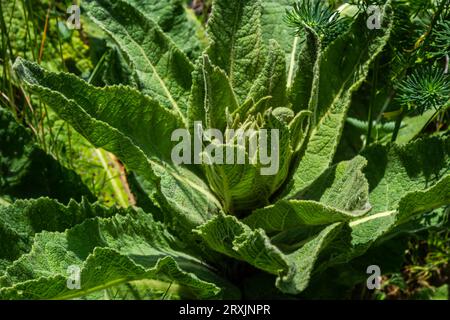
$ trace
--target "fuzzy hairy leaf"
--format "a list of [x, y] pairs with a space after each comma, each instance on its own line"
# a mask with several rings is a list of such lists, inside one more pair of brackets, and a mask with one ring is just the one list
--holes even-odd
[[[15, 64], [15, 69], [18, 75], [34, 92], [38, 94], [66, 121], [75, 122], [71, 117], [87, 118], [95, 123], [101, 123], [110, 134], [114, 132], [123, 139], [122, 146], [126, 145], [125, 141], [130, 141], [135, 147], [135, 153], [139, 153], [147, 158], [147, 163], [151, 160], [170, 161], [173, 144], [167, 137], [176, 129], [182, 127], [182, 122], [174, 111], [165, 109], [156, 101], [143, 95], [134, 89], [122, 86], [113, 86], [102, 88], [94, 87], [74, 75], [48, 72], [31, 62], [26, 61], [19, 58]], [[94, 136], [95, 130], [89, 131], [83, 128], [84, 124], [80, 121], [78, 125], [79, 130], [88, 140], [101, 139], [101, 134]], [[105, 147], [91, 140], [97, 147]], [[60, 103], [64, 100], [68, 101], [66, 104]]]
[[[405, 215], [411, 218], [448, 204], [450, 193], [449, 183], [450, 176], [447, 176], [432, 188], [419, 192], [410, 193], [405, 196], [404, 205], [398, 206], [398, 210], [393, 210], [357, 218], [349, 222], [348, 219], [328, 219], [329, 224], [319, 231], [306, 239], [287, 247], [283, 247], [283, 252], [273, 244], [262, 229], [253, 229], [233, 217], [227, 216], [216, 217], [197, 229], [197, 232], [212, 249], [234, 258], [248, 262], [256, 267], [278, 276], [276, 284], [279, 289], [286, 293], [297, 294], [305, 290], [312, 278], [332, 266], [346, 263], [363, 254], [376, 242], [383, 241], [383, 237], [392, 238], [390, 232], [395, 231], [398, 226], [403, 224]], [[273, 225], [267, 224], [269, 230], [277, 230]], [[408, 203], [412, 203], [415, 211], [411, 212]], [[330, 221], [344, 221], [333, 223]]]
[[[0, 279], [1, 284], [0, 295], [3, 299], [17, 298], [24, 299], [64, 299], [80, 297], [90, 293], [134, 280], [151, 279], [164, 282], [168, 286], [173, 282], [184, 288], [191, 297], [202, 298], [212, 298], [224, 293], [219, 287], [225, 287], [225, 283], [211, 271], [209, 267], [196, 258], [180, 252], [178, 240], [169, 234], [163, 225], [154, 221], [150, 215], [138, 210], [125, 216], [116, 216], [107, 219], [99, 218], [91, 219], [62, 233], [44, 232], [37, 234], [31, 252], [24, 255], [7, 268], [6, 272]], [[77, 266], [81, 269], [80, 290], [72, 290], [67, 287], [69, 266]]]
[[398, 219], [399, 223], [402, 223], [412, 218], [416, 217], [420, 213], [428, 211], [432, 208], [436, 209], [450, 204], [450, 175], [448, 174], [432, 187], [427, 190], [422, 190], [410, 192], [401, 199], [398, 205], [399, 214]]
[[261, 4], [260, 0], [235, 0], [225, 1], [215, 0], [213, 3], [213, 10], [208, 25], [207, 31], [211, 42], [207, 52], [211, 60], [212, 64], [219, 67], [226, 72], [235, 91], [237, 97], [240, 102], [244, 101], [257, 76], [261, 70], [264, 54], [260, 23], [261, 11]]
[[[267, 42], [272, 39], [276, 40], [278, 42], [285, 53], [286, 61], [288, 65], [287, 70], [294, 66], [295, 62], [295, 51], [297, 48], [297, 41], [292, 31], [286, 23], [281, 23], [286, 15], [286, 10], [292, 5], [293, 1], [289, 0], [261, 0], [262, 6], [261, 23], [263, 40]], [[290, 59], [293, 53], [294, 60]]]
[[419, 140], [404, 146], [391, 145], [387, 146], [375, 145], [366, 150], [363, 155], [368, 161], [368, 165], [364, 171], [369, 182], [370, 190], [370, 195], [369, 200], [374, 212], [388, 211], [396, 208], [400, 201], [406, 193], [423, 190], [432, 186], [445, 175], [449, 173], [450, 163], [450, 138], [435, 138]]
[[204, 48], [207, 42], [205, 35], [205, 31], [200, 23], [196, 18], [194, 12], [186, 6], [185, 1], [181, 0], [125, 0], [146, 15], [158, 23], [164, 33], [168, 35], [175, 43], [178, 47], [184, 51], [189, 58], [194, 59], [199, 55]]
[[450, 177], [448, 174], [434, 186], [426, 190], [411, 192], [406, 194], [398, 206], [393, 210], [376, 213], [353, 221], [349, 223], [350, 228], [340, 236], [341, 241], [333, 245], [332, 258], [324, 259], [325, 261], [318, 271], [322, 271], [330, 266], [345, 263], [363, 254], [375, 243], [382, 243], [385, 239], [389, 239], [399, 234], [408, 232], [408, 228], [415, 228], [415, 224], [404, 224], [410, 219], [419, 217], [420, 215], [449, 204], [450, 194]]
[[325, 225], [342, 221], [348, 221], [361, 215], [363, 212], [352, 213], [337, 209], [318, 202], [307, 200], [279, 200], [276, 204], [260, 209], [255, 210], [251, 215], [243, 220], [247, 224], [253, 228], [262, 228], [267, 232], [283, 231], [303, 227]]
[[72, 200], [65, 206], [53, 200], [46, 198], [42, 198], [34, 200], [19, 200], [10, 206], [0, 207], [0, 249], [0, 271], [3, 271], [7, 265], [11, 263], [22, 255], [30, 251], [33, 241], [34, 235], [43, 231], [63, 231], [80, 223], [89, 218], [100, 217], [109, 217], [118, 214], [125, 215], [131, 209], [124, 209], [108, 208], [98, 205], [91, 205], [85, 198], [79, 203]]
[[448, 160], [449, 148], [448, 139], [430, 138], [417, 141], [402, 147], [395, 146], [385, 147], [376, 145], [368, 149], [364, 154], [368, 161], [368, 165], [364, 171], [368, 180], [370, 188], [369, 200], [372, 207], [370, 213], [349, 223], [350, 229], [346, 229], [344, 233], [338, 238], [342, 239], [334, 244], [333, 248], [329, 254], [333, 254], [333, 258], [323, 258], [324, 262], [317, 272], [323, 271], [331, 265], [346, 263], [358, 256], [364, 254], [373, 244], [377, 244], [409, 230], [414, 231], [418, 226], [410, 222], [420, 218], [423, 214], [450, 204], [450, 176], [448, 172], [449, 164]]
[[287, 255], [285, 255], [291, 266], [288, 272], [287, 272], [276, 280], [276, 284], [279, 289], [285, 293], [297, 294], [305, 290], [309, 283], [315, 268], [317, 260], [322, 251], [328, 247], [338, 235], [343, 225], [342, 223], [336, 223], [328, 226], [302, 246], [301, 248]]
[[187, 114], [189, 91], [192, 83], [191, 74], [193, 67], [186, 56], [162, 31], [158, 24], [127, 3], [122, 0], [115, 1], [107, 0], [89, 0], [84, 2], [83, 6], [91, 19], [112, 37], [131, 62], [140, 89], [166, 107], [176, 111], [184, 119]]
[[265, 105], [259, 107], [258, 111], [263, 111], [270, 107], [274, 108], [287, 106], [286, 85], [285, 57], [283, 51], [275, 40], [270, 40], [267, 52], [266, 62], [259, 76], [255, 79], [253, 84], [247, 97], [247, 101], [251, 101], [253, 105], [265, 97], [269, 97], [271, 98], [266, 100], [262, 103]]
[[[371, 146], [351, 160], [332, 164], [353, 95], [365, 80], [372, 62], [384, 48], [390, 36], [393, 22], [391, 1], [385, 2], [382, 30], [370, 30], [366, 24], [367, 16], [361, 11], [349, 29], [322, 48], [318, 35], [305, 25], [305, 37], [288, 33], [287, 25], [280, 23], [289, 2], [262, 0], [215, 0], [208, 26], [209, 46], [193, 66], [189, 59], [201, 49], [197, 33], [203, 30], [192, 21], [183, 0], [85, 0], [88, 16], [112, 37], [124, 54], [112, 51], [106, 61], [113, 64], [109, 74], [104, 75], [105, 84], [126, 83], [142, 91], [122, 86], [94, 87], [72, 75], [46, 72], [37, 65], [18, 58], [14, 66], [18, 79], [94, 145], [114, 153], [125, 163], [133, 190], [138, 190], [139, 203], [149, 214], [140, 209], [110, 209], [71, 201], [67, 207], [48, 199], [21, 201], [0, 208], [0, 272], [0, 299], [42, 299], [101, 298], [101, 294], [116, 291], [123, 298], [146, 295], [145, 290], [178, 298], [237, 298], [240, 293], [221, 276], [235, 280], [248, 274], [250, 279], [239, 285], [248, 298], [247, 284], [265, 276], [284, 294], [307, 296], [316, 289], [311, 286], [330, 271], [342, 270], [345, 265], [355, 266], [373, 253], [412, 232], [446, 226], [450, 201], [450, 142], [445, 136], [426, 139], [405, 145]], [[277, 136], [271, 129], [278, 129], [280, 141], [267, 152], [278, 151], [277, 172], [267, 175], [262, 172], [274, 163], [260, 163], [264, 150], [239, 145], [238, 138], [220, 142], [214, 133], [202, 135], [215, 149], [198, 150], [204, 164], [177, 165], [172, 162], [174, 147], [182, 145], [172, 140], [178, 128], [191, 130], [195, 120], [226, 133], [239, 129], [269, 129], [269, 137]], [[70, 266], [79, 266], [81, 273], [81, 288], [73, 291], [68, 288]], [[236, 151], [242, 151], [246, 161], [236, 161]], [[130, 70], [126, 70], [125, 61], [130, 63]], [[227, 156], [232, 149], [232, 162]], [[245, 263], [264, 272], [257, 272]]]
[[208, 56], [205, 53], [198, 61], [193, 76], [193, 83], [190, 104], [188, 113], [189, 123], [189, 128], [192, 129], [195, 121], [201, 121], [208, 128], [215, 128], [220, 130], [224, 130], [227, 124], [226, 117], [226, 112], [233, 113], [238, 107], [238, 103], [228, 78], [224, 71], [219, 68], [212, 65]]
[[289, 128], [291, 136], [291, 145], [294, 152], [296, 153], [300, 151], [304, 145], [306, 141], [310, 120], [312, 113], [307, 110], [303, 110], [299, 112], [289, 124]]
[[301, 294], [301, 298], [310, 299], [319, 296], [323, 299], [334, 299], [341, 300], [345, 297], [350, 297], [356, 285], [366, 282], [368, 277], [367, 270], [368, 266], [373, 265], [378, 265], [383, 274], [389, 274], [398, 272], [404, 263], [404, 253], [407, 248], [408, 240], [406, 237], [398, 237], [377, 246], [373, 246], [364, 254], [347, 263], [334, 266], [328, 269], [319, 276], [314, 277], [306, 290]]
[[332, 160], [340, 138], [353, 92], [357, 90], [367, 75], [371, 62], [381, 52], [389, 37], [392, 25], [391, 3], [387, 2], [383, 10], [383, 26], [381, 30], [375, 31], [367, 29], [365, 16], [360, 14], [349, 30], [330, 44], [321, 55], [319, 67], [315, 69], [312, 98], [309, 107], [313, 113], [313, 124], [305, 154], [301, 160], [293, 178], [290, 194], [294, 195], [309, 185], [327, 169]]
[[274, 274], [278, 274], [287, 269], [288, 265], [280, 250], [270, 243], [270, 240], [262, 229], [253, 230], [233, 216], [219, 215], [196, 229], [196, 233], [213, 249], [236, 259], [245, 261], [267, 272]]
[[351, 160], [341, 162], [331, 167], [327, 170], [302, 193], [299, 196], [300, 199], [305, 199], [319, 201], [324, 204], [343, 210], [355, 212], [365, 212], [371, 208], [369, 201], [369, 185], [363, 171], [367, 164], [367, 160], [361, 156], [357, 156]]
[[181, 167], [174, 166], [171, 161], [171, 151], [174, 144], [170, 139], [172, 131], [182, 126], [181, 121], [174, 111], [164, 109], [159, 103], [131, 88], [121, 86], [101, 88], [94, 87], [74, 76], [66, 74], [57, 74], [46, 72], [35, 64], [18, 59], [15, 64], [15, 69], [18, 75], [34, 93], [39, 94], [42, 100], [49, 104], [56, 113], [95, 146], [103, 148], [115, 154], [132, 170], [141, 176], [146, 181], [146, 190], [153, 200], [157, 199], [167, 210], [168, 219], [187, 230], [203, 222], [210, 216], [217, 201], [208, 188], [198, 177]]
[[256, 210], [248, 217], [243, 221], [253, 228], [263, 228], [266, 232], [283, 231], [302, 227], [324, 225], [341, 221], [349, 221], [368, 212], [371, 208], [368, 202], [369, 192], [369, 186], [362, 170], [366, 166], [367, 162], [364, 157], [358, 156], [351, 160], [342, 162], [330, 168], [303, 193], [299, 197], [300, 200], [293, 199], [287, 200], [281, 200], [270, 206]]
[[278, 276], [277, 281], [277, 287], [286, 293], [297, 293], [303, 290], [306, 286], [311, 275], [316, 260], [319, 254], [328, 244], [337, 233], [341, 224], [337, 223], [327, 227], [298, 250], [290, 254], [284, 254], [275, 246], [271, 244], [270, 240], [262, 229], [257, 229], [253, 230], [243, 223], [231, 216], [218, 216], [208, 222], [204, 225], [199, 227], [196, 231], [209, 246], [213, 249], [236, 259], [245, 261], [254, 266], [265, 271]]
[[308, 110], [309, 108], [310, 102], [313, 103], [315, 97], [310, 96], [318, 91], [312, 92], [316, 68], [320, 68], [321, 43], [315, 31], [305, 26], [306, 34], [306, 40], [301, 50], [298, 55], [298, 66], [292, 81], [292, 85], [289, 89], [290, 102], [291, 102], [293, 110], [297, 112], [301, 110]]
[[[408, 219], [403, 219], [402, 223], [397, 227], [389, 233], [395, 236], [399, 234], [406, 234], [406, 236], [410, 236], [417, 233], [429, 230], [434, 231], [441, 231], [445, 228], [448, 228], [450, 223], [450, 209], [447, 205], [443, 207], [435, 210], [424, 214], [411, 216], [408, 214], [415, 211], [406, 211], [405, 209], [406, 215], [404, 216]], [[419, 203], [420, 198], [416, 198], [411, 201]], [[424, 192], [419, 192], [422, 194]]]

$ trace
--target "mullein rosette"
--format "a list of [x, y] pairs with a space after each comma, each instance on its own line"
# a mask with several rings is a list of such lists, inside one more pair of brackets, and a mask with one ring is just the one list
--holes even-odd
[[[0, 298], [98, 298], [101, 290], [119, 288], [126, 298], [143, 288], [176, 298], [247, 298], [255, 292], [277, 292], [283, 297], [294, 295], [320, 297], [313, 289], [329, 285], [328, 269], [343, 271], [332, 276], [343, 280], [353, 262], [398, 235], [426, 227], [421, 214], [431, 211], [432, 217], [443, 213], [435, 210], [449, 203], [449, 140], [444, 138], [421, 140], [403, 147], [375, 145], [353, 159], [337, 163], [333, 161], [353, 95], [366, 78], [371, 64], [387, 43], [392, 27], [392, 8], [389, 0], [382, 8], [383, 21], [381, 30], [367, 30], [365, 12], [360, 13], [327, 44], [311, 25], [302, 24], [302, 42], [282, 21], [289, 1], [243, 0], [215, 1], [206, 31], [186, 17], [180, 16], [178, 21], [194, 34], [207, 36], [203, 53], [196, 59], [189, 59], [182, 39], [174, 36], [170, 28], [165, 32], [140, 0], [84, 0], [84, 13], [110, 36], [121, 50], [132, 72], [134, 87], [122, 85], [95, 87], [73, 75], [49, 72], [23, 59], [18, 59], [13, 67], [20, 81], [96, 147], [103, 148], [119, 157], [133, 178], [138, 196], [138, 207], [116, 211], [84, 203], [62, 206], [47, 198], [0, 207], [0, 234], [15, 252], [0, 250]], [[265, 155], [245, 149], [245, 164], [174, 164], [171, 153], [179, 142], [171, 139], [174, 130], [183, 129], [193, 133], [195, 122], [202, 122], [205, 128], [214, 128], [225, 134], [241, 129], [267, 130], [270, 149], [272, 140], [278, 140], [279, 162], [275, 175], [263, 175], [261, 161]], [[71, 265], [79, 265], [81, 286], [79, 291], [67, 289], [67, 267]], [[206, 135], [206, 145], [235, 150], [243, 147], [236, 139], [221, 141]], [[53, 225], [33, 224], [37, 212], [46, 214]], [[22, 232], [15, 232], [5, 217], [14, 217]], [[191, 37], [190, 48], [204, 45], [205, 39]], [[64, 218], [73, 214], [78, 218], [64, 224]], [[271, 130], [278, 130], [278, 139], [270, 135]], [[202, 158], [216, 154], [203, 151]]]

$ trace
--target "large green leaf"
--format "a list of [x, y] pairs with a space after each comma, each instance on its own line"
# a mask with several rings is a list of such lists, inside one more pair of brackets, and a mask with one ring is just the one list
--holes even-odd
[[49, 104], [58, 115], [69, 123], [81, 134], [96, 147], [101, 147], [115, 154], [132, 170], [142, 177], [146, 183], [146, 190], [153, 200], [157, 199], [161, 205], [167, 205], [167, 219], [171, 219], [184, 229], [188, 230], [199, 223], [203, 223], [210, 216], [217, 201], [208, 188], [199, 178], [182, 167], [174, 166], [171, 160], [171, 151], [174, 144], [169, 138], [174, 130], [183, 126], [177, 114], [160, 106], [157, 102], [131, 88], [122, 86], [101, 88], [93, 87], [73, 75], [48, 73], [35, 64], [18, 59], [15, 64], [15, 69], [18, 75], [34, 93], [39, 94], [43, 101]]
[[243, 102], [258, 75], [261, 70], [264, 60], [264, 54], [260, 23], [261, 9], [261, 5], [260, 0], [234, 0], [226, 1], [214, 0], [213, 7], [207, 30], [211, 42], [207, 51], [213, 65], [218, 66], [226, 72], [240, 102]]
[[[328, 299], [341, 299], [350, 295], [353, 290], [355, 285], [363, 283], [368, 279], [367, 267], [371, 265], [378, 265], [383, 275], [388, 275], [399, 271], [404, 263], [405, 255], [412, 234], [421, 237], [420, 232], [431, 230], [442, 230], [449, 227], [450, 209], [445, 209], [434, 210], [430, 213], [418, 215], [414, 218], [393, 228], [380, 242], [375, 243], [362, 255], [350, 261], [333, 266], [325, 272], [316, 277], [302, 296], [308, 298], [316, 297], [318, 294], [322, 297]], [[421, 196], [427, 197], [427, 192], [421, 192]], [[339, 251], [335, 249], [335, 254]], [[340, 277], [335, 277], [337, 273]], [[420, 199], [420, 196], [415, 199]]]
[[[315, 268], [313, 271], [313, 276], [319, 274], [332, 266], [348, 263], [355, 258], [364, 254], [372, 245], [380, 243], [395, 236], [408, 231], [408, 227], [411, 228], [416, 225], [406, 225], [407, 219], [417, 218], [422, 214], [441, 207], [449, 203], [450, 191], [449, 185], [450, 179], [449, 175], [440, 181], [434, 187], [418, 192], [408, 193], [403, 199], [400, 205], [393, 210], [378, 213], [362, 217], [349, 222], [348, 227], [342, 228], [330, 245], [320, 252], [315, 264]], [[412, 206], [415, 210], [410, 210]]]
[[121, 0], [116, 1], [106, 0], [89, 0], [82, 3], [90, 18], [111, 36], [130, 60], [137, 78], [138, 85], [141, 90], [155, 99], [165, 106], [179, 113], [182, 117], [186, 117], [189, 93], [192, 82], [190, 74], [194, 68], [183, 52], [167, 37], [156, 23], [129, 4]]
[[262, 229], [253, 230], [233, 216], [219, 215], [197, 228], [196, 232], [212, 249], [236, 259], [245, 261], [265, 271], [276, 275], [287, 269], [288, 265], [282, 253], [278, 248], [271, 244], [269, 239]]
[[319, 233], [308, 241], [299, 249], [287, 255], [285, 255], [291, 266], [288, 272], [277, 279], [276, 284], [281, 291], [292, 294], [297, 294], [303, 291], [308, 285], [313, 274], [316, 262], [323, 250], [330, 246], [333, 241], [338, 235], [343, 226], [343, 223], [335, 223], [326, 227]]
[[348, 221], [357, 217], [365, 212], [359, 212], [355, 214], [334, 208], [315, 201], [303, 200], [279, 200], [276, 204], [260, 209], [255, 210], [251, 215], [243, 220], [246, 223], [253, 228], [263, 228], [266, 232], [283, 231], [297, 228], [310, 226], [325, 225], [336, 222], [343, 221]]
[[172, 170], [163, 170], [158, 173], [161, 178], [160, 188], [164, 198], [159, 201], [164, 210], [166, 217], [166, 222], [174, 225], [173, 229], [181, 233], [184, 229], [188, 236], [193, 228], [203, 223], [218, 213], [221, 207], [220, 203], [214, 194], [212, 193], [207, 185], [193, 173], [180, 167], [176, 167]]
[[372, 208], [370, 213], [349, 223], [350, 228], [339, 237], [341, 241], [335, 244], [328, 254], [334, 257], [323, 257], [324, 263], [318, 270], [324, 270], [331, 265], [346, 263], [354, 258], [363, 254], [374, 244], [378, 244], [397, 235], [417, 229], [417, 221], [423, 214], [450, 204], [450, 176], [448, 171], [449, 165], [449, 146], [448, 139], [431, 138], [418, 141], [402, 147], [395, 146], [385, 147], [376, 145], [368, 149], [364, 154], [368, 160], [368, 165], [365, 171], [371, 191], [369, 197]]
[[300, 249], [290, 254], [284, 254], [275, 246], [271, 244], [270, 240], [262, 229], [257, 229], [253, 230], [243, 223], [231, 216], [221, 216], [216, 217], [197, 229], [197, 232], [208, 245], [213, 249], [236, 259], [245, 261], [254, 266], [267, 272], [278, 276], [277, 281], [277, 287], [287, 293], [297, 293], [303, 290], [306, 286], [313, 270], [317, 258], [320, 253], [338, 233], [341, 224], [337, 223], [325, 228], [317, 235], [313, 237]]
[[426, 191], [414, 191], [407, 194], [401, 199], [398, 205], [400, 212], [398, 218], [397, 216], [398, 221], [402, 223], [415, 217], [419, 213], [427, 211], [431, 208], [438, 208], [445, 205], [450, 205], [450, 175], [448, 174], [434, 186], [430, 188], [434, 192]]
[[205, 53], [198, 61], [193, 76], [193, 83], [190, 103], [188, 115], [189, 119], [189, 126], [192, 130], [195, 121], [201, 121], [204, 128], [213, 128], [223, 130], [226, 128], [226, 112], [233, 113], [238, 107], [238, 103], [228, 78], [224, 71], [219, 68], [212, 65], [208, 57]]
[[[450, 226], [450, 206], [445, 206], [435, 210], [422, 215], [415, 215], [414, 211], [416, 210], [410, 211], [405, 210], [405, 215], [403, 216], [407, 219], [402, 219], [402, 216], [399, 216], [402, 222], [401, 224], [391, 231], [389, 235], [398, 236], [396, 235], [403, 234], [410, 236], [427, 230], [436, 231], [441, 231], [446, 228]], [[422, 200], [420, 198], [416, 198], [411, 201], [421, 204], [418, 200]], [[419, 193], [423, 194], [423, 191]], [[414, 213], [412, 216], [410, 213]]]
[[[49, 105], [53, 106], [51, 99], [56, 99], [56, 92], [76, 104], [92, 118], [107, 124], [113, 128], [117, 129], [132, 141], [134, 145], [140, 148], [150, 160], [170, 162], [172, 149], [175, 144], [169, 138], [174, 130], [184, 127], [180, 118], [176, 113], [161, 106], [157, 101], [146, 96], [131, 88], [123, 86], [110, 86], [102, 88], [92, 86], [81, 79], [71, 74], [47, 72], [35, 64], [18, 58], [15, 68], [20, 78], [28, 84], [30, 88], [44, 95], [45, 90], [49, 92], [44, 98], [49, 100]], [[60, 108], [54, 107], [58, 113], [64, 112]]]
[[43, 196], [48, 196], [65, 203], [72, 199], [80, 200], [84, 196], [91, 200], [95, 199], [91, 192], [82, 182], [80, 177], [73, 171], [66, 168], [59, 163], [51, 156], [47, 154], [34, 143], [32, 136], [26, 129], [18, 124], [10, 113], [4, 109], [0, 109], [0, 197], [9, 200], [29, 198], [37, 198]]
[[266, 232], [283, 231], [302, 227], [324, 225], [340, 221], [348, 221], [360, 216], [370, 210], [370, 206], [368, 202], [368, 183], [362, 171], [368, 162], [363, 157], [358, 156], [351, 160], [342, 162], [330, 168], [303, 193], [299, 197], [300, 200], [293, 199], [287, 200], [281, 200], [270, 206], [256, 210], [244, 220], [247, 224], [253, 228], [263, 228]]
[[118, 214], [125, 215], [131, 209], [124, 209], [108, 208], [98, 205], [91, 205], [84, 198], [79, 204], [72, 200], [65, 206], [53, 200], [46, 198], [42, 198], [34, 200], [19, 200], [10, 206], [0, 207], [0, 271], [3, 271], [6, 266], [11, 263], [25, 253], [29, 252], [35, 234], [44, 231], [63, 231], [80, 223], [89, 218], [98, 217], [109, 217]]
[[421, 216], [420, 215], [449, 204], [450, 194], [450, 176], [448, 175], [431, 188], [422, 191], [418, 191], [407, 193], [401, 200], [399, 205], [392, 210], [380, 212], [360, 218], [349, 223], [350, 230], [346, 230], [346, 235], [342, 234], [340, 239], [347, 239], [347, 241], [342, 241], [334, 246], [332, 252], [332, 258], [328, 257], [320, 268], [321, 271], [332, 265], [345, 263], [365, 253], [375, 242], [380, 243], [397, 235], [408, 231], [408, 228], [416, 228], [415, 224], [404, 224], [410, 220]]
[[432, 138], [422, 139], [403, 146], [392, 145], [388, 146], [374, 145], [367, 149], [363, 154], [368, 159], [368, 165], [365, 171], [366, 176], [369, 182], [370, 190], [370, 196], [369, 201], [373, 208], [372, 212], [380, 212], [395, 209], [404, 195], [410, 192], [419, 191], [432, 186], [445, 175], [449, 173], [450, 163], [450, 138]]
[[264, 110], [270, 107], [274, 108], [279, 107], [283, 107], [287, 105], [286, 86], [286, 80], [285, 57], [283, 52], [278, 43], [274, 40], [270, 40], [267, 52], [266, 62], [259, 76], [254, 81], [254, 83], [248, 94], [247, 99], [252, 101], [252, 105], [266, 97], [271, 97], [263, 102], [264, 106], [260, 106], [257, 111]]
[[[37, 234], [31, 252], [22, 256], [7, 268], [6, 272], [0, 279], [1, 286], [0, 297], [4, 299], [68, 299], [82, 296], [131, 281], [149, 279], [164, 283], [168, 287], [173, 283], [179, 286], [187, 297], [206, 298], [225, 296], [236, 296], [234, 289], [214, 274], [211, 267], [194, 257], [179, 251], [179, 240], [169, 234], [163, 225], [154, 221], [150, 215], [139, 210], [135, 212], [129, 212], [127, 216], [116, 216], [107, 219], [101, 218], [91, 219], [62, 233], [52, 232], [44, 232]], [[80, 270], [80, 289], [68, 289], [68, 266], [78, 266]]]
[[297, 112], [301, 110], [308, 110], [310, 103], [314, 103], [316, 97], [313, 97], [312, 94], [317, 94], [317, 90], [312, 93], [314, 78], [319, 76], [318, 72], [315, 72], [320, 66], [321, 44], [318, 36], [315, 31], [305, 26], [306, 36], [305, 42], [301, 50], [298, 55], [297, 62], [298, 66], [294, 76], [292, 71], [291, 71], [293, 79], [289, 79], [289, 85], [291, 81], [292, 83], [289, 88], [290, 101], [292, 105], [293, 110]]
[[299, 194], [299, 199], [303, 199], [314, 200], [338, 209], [354, 212], [370, 210], [371, 206], [369, 202], [369, 185], [363, 171], [367, 164], [367, 160], [361, 156], [357, 156], [351, 160], [341, 162], [329, 168], [303, 192]]
[[187, 6], [183, 0], [125, 0], [153, 20], [156, 21], [163, 31], [166, 34], [174, 41], [176, 45], [186, 53], [189, 58], [196, 59], [204, 48], [207, 42], [205, 31], [199, 20], [195, 17], [195, 13]]
[[[286, 55], [286, 61], [288, 65], [287, 69], [289, 70], [291, 66], [294, 67], [295, 63], [298, 40], [294, 35], [293, 30], [286, 23], [282, 23], [286, 14], [286, 10], [290, 8], [293, 3], [291, 0], [261, 0], [262, 6], [261, 22], [262, 30], [262, 36], [265, 42], [274, 39], [279, 43]], [[292, 56], [294, 60], [290, 60]]]
[[371, 63], [376, 56], [381, 52], [389, 37], [392, 25], [392, 18], [390, 2], [383, 8], [383, 25], [381, 30], [369, 30], [366, 26], [366, 18], [364, 14], [360, 14], [349, 30], [330, 44], [321, 55], [319, 67], [314, 69], [316, 73], [312, 91], [312, 98], [309, 108], [314, 112], [313, 119], [313, 124], [306, 150], [293, 177], [293, 184], [290, 194], [294, 195], [305, 188], [324, 172], [331, 163], [341, 135], [347, 111], [349, 107], [353, 92], [358, 89], [366, 77]]

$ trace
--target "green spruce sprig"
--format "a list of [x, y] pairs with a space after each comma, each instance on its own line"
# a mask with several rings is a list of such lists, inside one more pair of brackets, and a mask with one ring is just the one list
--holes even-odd
[[401, 105], [406, 107], [408, 112], [416, 111], [418, 113], [422, 114], [426, 111], [432, 109], [438, 110], [446, 104], [450, 98], [450, 80], [448, 75], [444, 74], [444, 70], [430, 67], [424, 67], [416, 70], [398, 85], [399, 92], [397, 98]]
[[441, 57], [450, 54], [450, 20], [440, 20], [437, 25], [434, 32], [434, 40], [431, 46], [434, 52], [434, 55]]
[[292, 9], [286, 10], [285, 22], [294, 29], [295, 34], [299, 36], [303, 34], [304, 27], [308, 27], [314, 30], [325, 45], [328, 43], [344, 31], [349, 24], [349, 19], [341, 16], [339, 12], [328, 6], [321, 1], [315, 0], [300, 0], [293, 4]]

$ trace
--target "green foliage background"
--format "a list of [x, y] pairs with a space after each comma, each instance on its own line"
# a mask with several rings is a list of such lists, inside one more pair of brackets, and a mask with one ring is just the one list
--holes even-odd
[[[70, 1], [1, 0], [0, 219], [0, 298], [7, 299], [141, 299], [228, 298], [449, 299], [450, 263], [449, 213], [450, 191], [449, 91], [450, 7], [449, 0], [379, 1], [385, 11], [382, 30], [367, 30], [365, 9], [376, 1], [298, 1], [250, 1], [114, 0], [82, 1], [82, 30], [69, 30], [65, 22]], [[191, 129], [193, 121], [200, 119], [219, 129], [244, 127], [277, 128], [282, 132], [280, 173], [268, 179], [258, 174], [259, 167], [233, 166], [176, 167], [171, 164], [170, 132], [183, 126]], [[366, 290], [366, 266], [378, 264], [383, 272], [382, 290]], [[81, 265], [82, 290], [67, 289], [67, 266]], [[278, 116], [287, 109], [289, 122]]]

